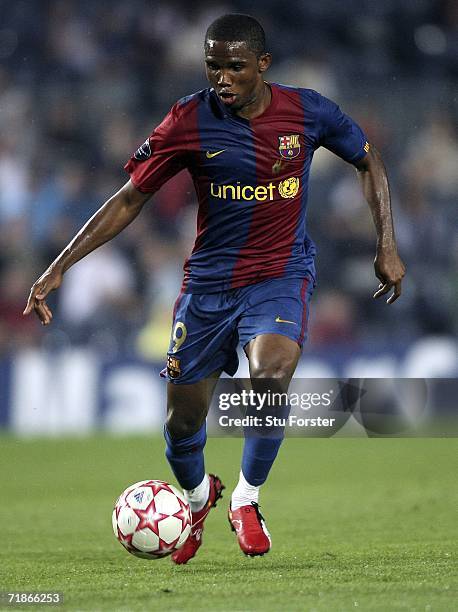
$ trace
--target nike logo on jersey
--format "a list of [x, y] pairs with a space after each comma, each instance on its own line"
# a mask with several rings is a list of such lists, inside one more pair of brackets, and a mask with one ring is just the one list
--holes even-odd
[[206, 156], [209, 160], [210, 159], [219, 155], [225, 151], [225, 150], [226, 149], [214, 152], [206, 151]]
[[275, 322], [280, 323], [285, 323], [297, 325], [297, 323], [292, 321], [281, 319], [280, 316], [277, 316], [275, 320]]

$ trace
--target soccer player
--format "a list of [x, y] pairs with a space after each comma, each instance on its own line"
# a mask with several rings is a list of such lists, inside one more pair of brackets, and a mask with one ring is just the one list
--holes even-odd
[[[266, 82], [263, 78], [272, 61], [265, 47], [265, 34], [260, 24], [249, 15], [229, 14], [216, 19], [207, 30], [204, 46], [206, 72], [210, 87], [178, 101], [125, 166], [131, 179], [102, 206], [33, 285], [24, 314], [34, 310], [44, 325], [51, 323], [52, 314], [45, 300], [50, 291], [59, 287], [64, 273], [76, 262], [123, 230], [139, 213], [146, 202], [169, 179], [185, 167], [193, 179], [199, 203], [196, 241], [190, 257], [185, 263], [183, 285], [173, 311], [173, 324], [166, 373], [168, 379], [167, 418], [164, 429], [167, 459], [190, 504], [194, 523], [188, 541], [172, 557], [177, 564], [186, 563], [199, 550], [205, 518], [222, 494], [223, 485], [217, 476], [205, 474], [203, 449], [206, 441], [206, 418], [211, 392], [222, 371], [233, 375], [239, 365], [236, 350], [239, 342], [247, 355], [253, 385], [264, 379], [272, 380], [279, 390], [286, 390], [297, 365], [306, 334], [310, 298], [315, 284], [315, 246], [306, 232], [305, 222], [309, 171], [314, 151], [322, 145], [355, 167], [374, 220], [377, 235], [375, 273], [380, 282], [374, 298], [393, 292], [387, 301], [391, 304], [401, 295], [401, 282], [405, 270], [396, 248], [387, 177], [379, 152], [366, 138], [360, 127], [333, 102], [314, 91]], [[231, 497], [229, 519], [243, 553], [261, 556], [271, 548], [270, 537], [258, 508], [259, 488], [266, 480], [283, 439], [279, 436], [250, 436], [245, 439], [239, 481]]]

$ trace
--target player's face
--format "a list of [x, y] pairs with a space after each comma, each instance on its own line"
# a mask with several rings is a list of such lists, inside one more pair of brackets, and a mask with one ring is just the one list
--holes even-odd
[[271, 64], [271, 54], [263, 54], [258, 58], [247, 46], [246, 42], [235, 42], [206, 40], [205, 53], [206, 72], [208, 80], [223, 103], [235, 111], [241, 110], [246, 106], [254, 103], [264, 90], [263, 74]]

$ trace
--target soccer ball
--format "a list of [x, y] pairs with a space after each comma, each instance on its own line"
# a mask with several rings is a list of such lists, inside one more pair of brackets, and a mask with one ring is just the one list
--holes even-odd
[[163, 481], [157, 480], [144, 480], [129, 486], [120, 496], [116, 502], [112, 516], [112, 522], [114, 534], [121, 544], [133, 555], [147, 559], [159, 559], [172, 553], [181, 547], [187, 539], [191, 529], [191, 513], [190, 508], [183, 496], [175, 487]]

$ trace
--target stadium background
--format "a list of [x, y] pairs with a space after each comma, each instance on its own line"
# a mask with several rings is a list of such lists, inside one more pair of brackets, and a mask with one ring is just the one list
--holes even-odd
[[457, 92], [458, 70], [458, 6], [454, 0], [361, 2], [335, 0], [280, 3], [266, 0], [254, 8], [250, 1], [188, 2], [42, 0], [37, 2], [0, 3], [0, 424], [20, 434], [90, 432], [95, 426], [124, 432], [158, 428], [164, 413], [164, 383], [157, 377], [168, 342], [171, 308], [181, 282], [182, 264], [195, 236], [195, 198], [189, 177], [183, 172], [159, 192], [137, 220], [114, 241], [73, 267], [50, 302], [56, 316], [50, 328], [42, 328], [34, 317], [24, 318], [22, 312], [31, 284], [87, 218], [128, 178], [121, 167], [177, 98], [206, 86], [202, 60], [202, 37], [211, 19], [228, 11], [254, 12], [264, 25], [274, 60], [269, 80], [314, 88], [334, 99], [361, 124], [384, 157], [390, 178], [398, 243], [408, 271], [401, 299], [392, 307], [370, 298], [377, 283], [373, 275], [374, 235], [371, 219], [352, 168], [323, 150], [315, 156], [309, 200], [309, 230], [318, 247], [318, 287], [312, 303], [310, 338], [298, 373], [313, 376], [457, 376], [458, 370], [454, 338], [458, 329], [458, 239], [456, 210], [458, 187]]
[[[312, 376], [457, 376], [455, 339], [458, 325], [457, 143], [458, 5], [452, 0], [385, 0], [378, 2], [318, 0], [280, 2], [101, 0], [0, 0], [0, 428], [0, 473], [2, 545], [0, 551], [0, 591], [64, 592], [64, 610], [196, 610], [205, 602], [210, 610], [337, 610], [451, 610], [456, 608], [456, 480], [457, 466], [456, 439], [287, 439], [260, 499], [275, 546], [263, 559], [244, 559], [226, 523], [227, 495], [206, 524], [204, 546], [190, 566], [142, 562], [126, 554], [112, 536], [110, 516], [115, 498], [128, 484], [149, 477], [171, 479], [159, 427], [164, 415], [164, 383], [157, 377], [168, 338], [171, 307], [181, 280], [181, 265], [194, 237], [195, 199], [185, 173], [164, 188], [122, 236], [73, 267], [52, 302], [56, 318], [48, 329], [21, 315], [30, 286], [91, 212], [127, 179], [121, 166], [178, 97], [205, 86], [201, 52], [204, 29], [215, 16], [234, 9], [254, 13], [265, 25], [274, 60], [270, 79], [315, 88], [334, 99], [362, 124], [384, 155], [391, 180], [399, 246], [408, 268], [401, 299], [391, 307], [370, 298], [376, 284], [373, 274], [374, 232], [352, 168], [321, 150], [313, 166], [309, 210], [310, 230], [318, 245], [319, 286], [313, 301], [309, 340], [299, 371]], [[241, 439], [208, 438], [206, 453], [207, 467], [222, 476], [229, 492], [238, 475]]]

